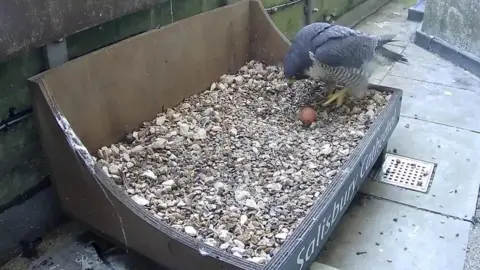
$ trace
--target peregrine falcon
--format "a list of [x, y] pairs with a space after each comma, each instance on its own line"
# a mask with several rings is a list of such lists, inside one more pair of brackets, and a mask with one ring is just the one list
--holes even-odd
[[[294, 37], [291, 45], [283, 60], [285, 77], [290, 81], [311, 78], [318, 78], [325, 82], [328, 98], [322, 105], [326, 106], [336, 100], [337, 106], [341, 106], [347, 93], [357, 98], [364, 98], [368, 85], [368, 78], [379, 65], [387, 65], [394, 62], [409, 63], [405, 57], [382, 46], [394, 40], [395, 35], [375, 36], [360, 32], [347, 27], [321, 22], [317, 22], [303, 27]], [[333, 95], [337, 84], [341, 84], [344, 88]]]

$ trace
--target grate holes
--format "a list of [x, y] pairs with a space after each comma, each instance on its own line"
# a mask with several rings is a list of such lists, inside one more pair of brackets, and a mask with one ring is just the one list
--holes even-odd
[[382, 174], [378, 174], [382, 176], [375, 178], [379, 181], [423, 192], [427, 191], [432, 176], [434, 165], [433, 163], [428, 163], [390, 154], [387, 154], [383, 166], [387, 173]]

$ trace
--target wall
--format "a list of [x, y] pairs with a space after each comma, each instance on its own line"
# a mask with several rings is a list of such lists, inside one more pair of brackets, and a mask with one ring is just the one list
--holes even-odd
[[[22, 250], [20, 241], [31, 242], [56, 226], [63, 218], [48, 177], [48, 172], [42, 153], [34, 121], [30, 114], [30, 101], [26, 79], [45, 70], [47, 66], [42, 47], [17, 56], [7, 62], [0, 63], [0, 265]], [[157, 6], [151, 9], [140, 11], [77, 33], [66, 38], [68, 56], [70, 60], [110, 44], [140, 33], [226, 4], [227, 0], [175, 0]], [[304, 24], [304, 1], [283, 8], [279, 8], [270, 15], [278, 28], [288, 37], [292, 37]], [[314, 21], [332, 20], [353, 8], [365, 0], [312, 0], [313, 7], [319, 9], [313, 16]], [[265, 7], [271, 11], [273, 7], [292, 2], [288, 0], [263, 0]]]
[[[299, 29], [305, 25], [304, 12], [304, 1], [300, 1], [293, 5], [283, 8], [281, 8], [282, 5], [292, 2], [297, 2], [294, 0], [263, 0], [264, 5], [271, 15], [272, 20], [274, 21], [276, 25], [288, 38], [292, 38]], [[312, 0], [312, 9], [318, 9], [318, 11], [313, 14], [313, 21], [333, 21], [367, 0]], [[279, 7], [276, 11], [272, 10], [276, 7]]]
[[474, 0], [427, 0], [425, 8], [422, 29], [426, 34], [434, 36], [443, 40], [460, 49], [480, 57], [480, 22], [479, 18], [480, 6], [480, 1]]

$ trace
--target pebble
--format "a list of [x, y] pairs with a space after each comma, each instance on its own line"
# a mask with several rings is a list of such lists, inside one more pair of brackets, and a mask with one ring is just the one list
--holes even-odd
[[247, 199], [245, 202], [245, 204], [248, 208], [255, 209], [258, 207], [256, 202], [255, 201], [251, 199]]
[[264, 257], [251, 257], [253, 258], [249, 258], [246, 260], [259, 264], [264, 264], [266, 262], [266, 258]]
[[151, 179], [156, 180], [157, 178], [157, 177], [153, 171], [149, 170], [146, 171], [141, 175], [147, 177]]
[[109, 173], [113, 175], [119, 175], [120, 169], [118, 165], [112, 164], [108, 167], [108, 169]]
[[197, 231], [194, 227], [190, 226], [186, 226], [184, 229], [185, 233], [193, 237], [195, 237], [197, 235]]
[[98, 151], [98, 162], [113, 181], [123, 173], [128, 184], [118, 184], [136, 203], [143, 206], [157, 218], [181, 232], [196, 238], [209, 245], [259, 264], [266, 264], [288, 238], [318, 198], [322, 197], [332, 180], [336, 176], [368, 130], [374, 117], [378, 115], [384, 107], [388, 98], [384, 93], [369, 90], [365, 99], [357, 100], [347, 97], [343, 108], [327, 107], [317, 111], [316, 124], [306, 129], [298, 118], [298, 110], [306, 106], [314, 108], [327, 97], [321, 91], [314, 91], [322, 83], [311, 80], [300, 80], [288, 87], [281, 67], [269, 66], [253, 61], [248, 63], [236, 74], [224, 75], [204, 92], [187, 98], [177, 106], [169, 109], [126, 136], [126, 141], [103, 147]]
[[331, 154], [333, 150], [332, 149], [330, 144], [325, 144], [325, 146], [324, 144], [320, 150], [320, 154], [323, 155], [327, 155]]
[[131, 198], [134, 202], [138, 204], [138, 205], [145, 206], [149, 204], [149, 200], [148, 200], [143, 197], [139, 195], [133, 195]]
[[173, 180], [166, 180], [168, 181], [164, 181], [162, 184], [162, 185], [167, 186], [168, 186], [172, 187], [176, 185], [175, 181]]
[[241, 215], [240, 220], [240, 224], [243, 225], [247, 222], [248, 218], [246, 215]]
[[287, 233], [278, 233], [280, 234], [276, 234], [275, 237], [276, 238], [281, 240], [285, 240], [287, 237]]

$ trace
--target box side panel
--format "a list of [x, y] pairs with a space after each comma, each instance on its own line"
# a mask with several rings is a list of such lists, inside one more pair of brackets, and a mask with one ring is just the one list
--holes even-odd
[[237, 71], [249, 58], [248, 19], [249, 5], [246, 1], [200, 14], [172, 24], [161, 29], [151, 31], [131, 38], [78, 58], [59, 67], [46, 72], [43, 79], [44, 85], [53, 97], [79, 137], [89, 150], [93, 152], [100, 147], [118, 141], [127, 133], [135, 129], [143, 122], [153, 119], [157, 113], [176, 105], [183, 99], [206, 89], [223, 74]]

